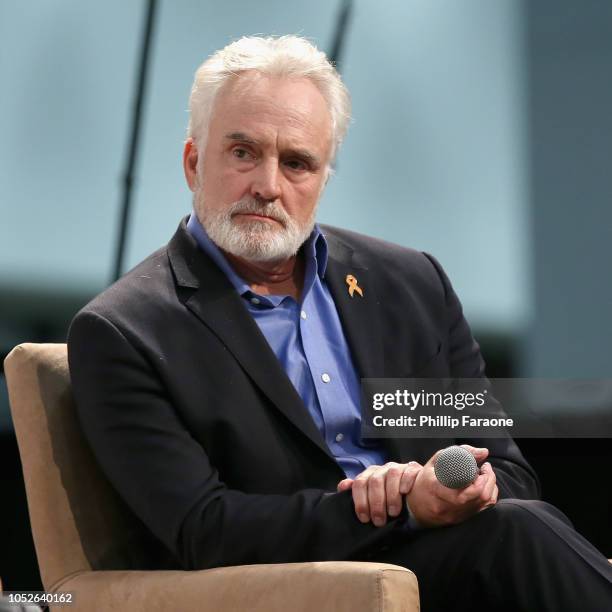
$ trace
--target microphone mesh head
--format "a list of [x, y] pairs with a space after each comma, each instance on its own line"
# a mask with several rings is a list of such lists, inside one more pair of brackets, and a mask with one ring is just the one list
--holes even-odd
[[443, 450], [438, 456], [434, 465], [434, 469], [436, 477], [441, 484], [449, 488], [456, 489], [464, 488], [473, 482], [478, 472], [477, 462], [471, 453], [465, 449], [458, 446], [452, 446]]

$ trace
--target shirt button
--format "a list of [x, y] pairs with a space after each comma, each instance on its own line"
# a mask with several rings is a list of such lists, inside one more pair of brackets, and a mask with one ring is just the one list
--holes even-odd
[[338, 433], [335, 438], [336, 442], [340, 442], [344, 439], [344, 435], [342, 433]]
[[331, 378], [328, 373], [323, 373], [321, 377], [322, 381], [325, 383], [329, 383], [331, 379]]
[[250, 299], [251, 303], [256, 305], [260, 304], [260, 299], [256, 297], [254, 297]]
[[301, 317], [304, 321], [307, 317], [307, 315], [305, 311], [303, 309], [300, 314]]

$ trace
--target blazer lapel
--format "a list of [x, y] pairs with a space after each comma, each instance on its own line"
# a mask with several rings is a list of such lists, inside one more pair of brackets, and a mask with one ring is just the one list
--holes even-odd
[[[384, 357], [380, 323], [381, 307], [374, 288], [374, 279], [370, 271], [360, 263], [350, 247], [322, 229], [328, 243], [329, 253], [325, 278], [335, 303], [360, 378], [384, 377]], [[361, 295], [355, 288], [351, 296], [350, 288], [355, 282], [361, 290]]]
[[168, 246], [168, 253], [177, 283], [183, 289], [185, 306], [214, 333], [234, 356], [254, 382], [284, 416], [328, 456], [333, 460], [328, 447], [294, 387], [258, 326], [248, 312], [240, 297], [223, 273], [208, 257], [201, 252], [185, 228], [183, 222]]

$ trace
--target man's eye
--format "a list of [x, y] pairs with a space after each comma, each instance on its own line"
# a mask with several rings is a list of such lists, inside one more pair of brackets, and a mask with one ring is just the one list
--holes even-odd
[[288, 166], [291, 170], [299, 171], [303, 171], [308, 169], [307, 165], [302, 161], [300, 160], [287, 160], [284, 165]]
[[252, 157], [250, 153], [246, 149], [242, 148], [234, 148], [232, 151], [233, 156], [239, 159], [248, 159]]

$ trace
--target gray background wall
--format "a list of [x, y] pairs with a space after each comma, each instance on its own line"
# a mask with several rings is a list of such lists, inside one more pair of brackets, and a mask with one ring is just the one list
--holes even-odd
[[533, 257], [530, 263], [534, 312], [525, 340], [522, 366], [527, 372], [549, 377], [610, 377], [612, 371], [612, 3], [604, 0], [580, 2], [546, 0], [528, 3], [529, 113], [530, 222]]
[[[355, 119], [339, 159], [338, 174], [325, 193], [319, 219], [433, 252], [446, 267], [475, 326], [522, 330], [530, 313], [527, 175], [526, 92], [523, 9], [521, 2], [476, 0], [387, 0], [381, 3], [357, 2], [346, 45], [342, 69], [353, 96]], [[99, 291], [109, 279], [118, 213], [120, 172], [123, 162], [144, 2], [112, 0], [99, 4], [74, 0], [0, 2], [1, 79], [0, 118], [0, 287], [3, 293], [35, 288], [50, 293]], [[322, 0], [290, 6], [275, 0], [262, 4], [235, 0], [221, 3], [183, 0], [179, 2], [162, 2], [154, 42], [151, 74], [128, 259], [131, 265], [168, 240], [179, 220], [190, 208], [190, 194], [184, 184], [180, 159], [187, 118], [187, 99], [195, 67], [211, 52], [242, 34], [300, 32], [325, 49], [330, 48], [338, 4]]]
[[[609, 170], [612, 149], [612, 5], [604, 0], [541, 0], [534, 2], [519, 0], [387, 0], [382, 3], [356, 2], [340, 67], [353, 96], [354, 120], [338, 161], [338, 172], [323, 196], [319, 219], [428, 251], [441, 260], [463, 302], [466, 313], [494, 366], [500, 358], [508, 373], [530, 376], [589, 377], [609, 375], [612, 290], [608, 271], [612, 253], [612, 174]], [[116, 240], [123, 162], [146, 2], [139, 0], [97, 3], [74, 0], [37, 0], [28, 3], [0, 0], [0, 331], [1, 352], [24, 340], [63, 339], [73, 312], [109, 283]], [[261, 2], [160, 1], [154, 38], [127, 257], [129, 267], [166, 242], [191, 204], [180, 161], [187, 117], [187, 100], [195, 68], [212, 51], [243, 34], [299, 32], [329, 50], [340, 4], [320, 0], [290, 7], [277, 0]], [[10, 426], [4, 384], [0, 376], [0, 427]]]

